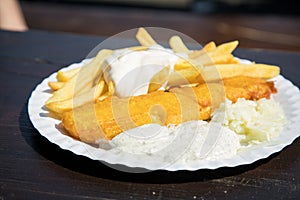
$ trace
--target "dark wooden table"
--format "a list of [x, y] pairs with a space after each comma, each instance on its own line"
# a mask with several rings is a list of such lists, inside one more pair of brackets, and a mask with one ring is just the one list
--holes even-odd
[[[213, 14], [201, 14], [191, 10], [157, 9], [133, 7], [115, 6], [106, 6], [100, 3], [91, 5], [87, 3], [85, 4], [77, 4], [73, 3], [65, 4], [60, 1], [36, 1], [27, 1], [21, 1], [22, 10], [27, 23], [29, 27], [35, 29], [67, 32], [100, 36], [111, 36], [120, 32], [142, 26], [147, 27], [162, 27], [174, 30], [184, 33], [201, 43], [207, 43], [213, 39], [218, 44], [227, 41], [236, 40], [240, 40], [240, 46], [246, 48], [254, 48], [273, 49], [293, 51], [300, 51], [300, 20], [299, 15], [287, 15], [273, 14], [271, 8], [268, 9], [271, 13], [258, 13], [244, 12], [247, 10], [241, 10], [237, 13], [229, 13], [224, 10], [220, 10]], [[282, 6], [282, 11], [284, 11], [285, 5], [291, 6], [290, 2], [285, 2]], [[251, 8], [260, 8], [260, 6], [254, 6]]]
[[[292, 145], [266, 159], [260, 160], [252, 164], [231, 168], [221, 168], [216, 170], [180, 171], [176, 172], [158, 171], [142, 174], [133, 174], [117, 171], [90, 159], [75, 155], [69, 151], [63, 150], [40, 135], [38, 131], [33, 128], [27, 113], [27, 102], [31, 92], [40, 81], [63, 66], [79, 61], [97, 44], [104, 38], [81, 36], [67, 34], [32, 31], [21, 33], [7, 32], [1, 31], [0, 36], [0, 87], [1, 91], [0, 100], [0, 199], [121, 199], [172, 199], [176, 198], [185, 199], [300, 199], [300, 139], [295, 140]], [[261, 62], [276, 64], [281, 66], [282, 74], [299, 86], [300, 68], [299, 70], [300, 53], [292, 52], [241, 49], [236, 52], [237, 55]]]

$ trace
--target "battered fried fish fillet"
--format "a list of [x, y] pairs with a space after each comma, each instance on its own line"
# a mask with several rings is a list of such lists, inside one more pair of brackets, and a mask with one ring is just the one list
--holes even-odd
[[177, 125], [183, 122], [193, 120], [209, 120], [213, 111], [226, 98], [234, 102], [239, 98], [244, 98], [248, 100], [257, 100], [261, 98], [269, 98], [271, 94], [277, 92], [273, 82], [268, 82], [262, 79], [246, 77], [234, 77], [234, 78], [223, 79], [223, 83], [216, 83], [202, 84], [195, 87], [175, 88], [168, 91], [157, 91], [144, 95], [127, 98], [109, 97], [102, 101], [85, 105], [63, 114], [62, 123], [69, 134], [75, 138], [88, 143], [93, 143], [100, 139], [111, 139], [122, 132], [145, 124], [156, 123], [163, 125], [173, 124]]

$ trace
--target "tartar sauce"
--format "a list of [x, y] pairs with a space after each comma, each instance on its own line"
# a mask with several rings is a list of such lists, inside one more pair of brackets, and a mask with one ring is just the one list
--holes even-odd
[[158, 159], [160, 158], [172, 163], [174, 162], [185, 163], [192, 162], [198, 160], [216, 160], [229, 158], [237, 154], [237, 152], [240, 147], [240, 137], [235, 132], [224, 126], [214, 123], [207, 123], [206, 121], [196, 120], [183, 123], [177, 126], [161, 126], [157, 124], [149, 124], [132, 129], [116, 136], [110, 142], [111, 147], [125, 153], [134, 154], [142, 154]]

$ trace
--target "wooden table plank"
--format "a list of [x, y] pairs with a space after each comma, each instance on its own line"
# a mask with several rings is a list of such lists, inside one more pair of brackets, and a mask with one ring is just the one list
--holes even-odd
[[[63, 150], [40, 135], [32, 126], [27, 113], [27, 101], [31, 92], [38, 83], [55, 70], [70, 63], [83, 59], [87, 53], [101, 38], [64, 34], [35, 31], [31, 31], [24, 33], [0, 32], [0, 87], [1, 91], [0, 104], [0, 199], [98, 199], [102, 198], [115, 199], [121, 198], [134, 199], [171, 199], [175, 198], [188, 199], [233, 199], [268, 198], [279, 199], [287, 197], [292, 198], [300, 197], [300, 139], [296, 140], [292, 145], [266, 159], [259, 160], [253, 164], [231, 168], [222, 168], [215, 170], [199, 170], [194, 172], [184, 171], [175, 172], [157, 171], [144, 174], [133, 174], [117, 171], [97, 161], [93, 161], [82, 156], [78, 156], [69, 151]], [[299, 86], [299, 78], [300, 73], [297, 67], [299, 60], [299, 53], [288, 53], [277, 51], [245, 50], [238, 50], [237, 55], [263, 62], [281, 65], [285, 76], [289, 78]], [[44, 59], [48, 62], [39, 62]]]
[[259, 13], [254, 14], [241, 12], [235, 13], [220, 12], [213, 14], [199, 14], [189, 10], [182, 11], [169, 9], [151, 9], [134, 7], [110, 6], [105, 6], [99, 3], [90, 5], [84, 4], [64, 4], [60, 2], [25, 2], [21, 3], [25, 18], [30, 28], [51, 31], [58, 31], [103, 36], [111, 36], [120, 32], [135, 28], [142, 26], [161, 27], [172, 29], [186, 34], [201, 43], [206, 43], [213, 39], [216, 43], [221, 43], [232, 40], [239, 40], [241, 47], [250, 48], [278, 49], [300, 51], [299, 37], [300, 31], [300, 21], [298, 16], [290, 15], [269, 14]]

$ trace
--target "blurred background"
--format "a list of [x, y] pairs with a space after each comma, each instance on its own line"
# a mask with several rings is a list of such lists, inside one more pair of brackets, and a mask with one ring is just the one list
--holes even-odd
[[240, 47], [249, 48], [256, 48], [298, 51], [300, 50], [300, 31], [299, 8], [295, 3], [296, 1], [287, 0], [283, 1], [261, 0], [148, 0], [43, 0], [20, 0], [19, 2], [27, 25], [30, 29], [34, 29], [50, 31], [55, 31], [102, 36], [111, 36], [125, 30], [142, 26], [153, 26], [173, 29], [184, 33], [203, 44], [213, 40], [219, 43], [237, 39], [240, 41]]

